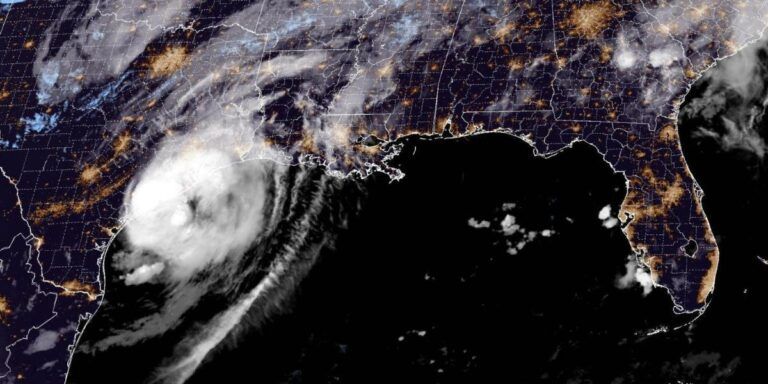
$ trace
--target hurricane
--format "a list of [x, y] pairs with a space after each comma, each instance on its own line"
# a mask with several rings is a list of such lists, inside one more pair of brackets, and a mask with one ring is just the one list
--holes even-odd
[[[125, 351], [143, 350], [148, 345], [161, 344], [168, 352], [146, 361], [148, 374], [140, 376], [143, 383], [184, 383], [205, 359], [221, 348], [238, 344], [238, 335], [256, 327], [273, 313], [280, 311], [283, 303], [316, 262], [323, 250], [332, 249], [335, 237], [342, 232], [350, 212], [354, 212], [356, 201], [347, 194], [345, 199], [333, 198], [339, 191], [359, 187], [356, 183], [329, 175], [319, 167], [283, 165], [248, 133], [229, 130], [200, 130], [167, 139], [130, 186], [123, 205], [123, 224], [104, 261], [108, 293], [97, 315], [79, 342], [79, 362], [104, 362]], [[149, 347], [147, 353], [153, 355], [159, 351]], [[77, 381], [78, 369], [73, 369], [73, 380]]]

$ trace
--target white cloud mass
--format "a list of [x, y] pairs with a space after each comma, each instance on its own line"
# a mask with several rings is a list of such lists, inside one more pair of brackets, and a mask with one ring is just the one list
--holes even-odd
[[241, 158], [237, 151], [242, 145], [238, 136], [227, 130], [214, 131], [196, 132], [184, 137], [170, 141], [142, 173], [126, 200], [126, 236], [135, 253], [148, 252], [159, 257], [160, 263], [142, 264], [127, 276], [126, 284], [147, 282], [152, 276], [166, 269], [171, 279], [184, 280], [211, 264], [220, 263], [229, 256], [241, 254], [251, 245], [260, 232], [263, 215], [262, 211], [265, 197], [263, 160]]

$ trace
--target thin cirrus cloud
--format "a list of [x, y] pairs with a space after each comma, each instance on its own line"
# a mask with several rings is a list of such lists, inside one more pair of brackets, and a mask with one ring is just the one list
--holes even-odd
[[705, 123], [695, 128], [693, 136], [699, 138], [708, 138], [715, 141], [726, 151], [742, 151], [763, 159], [768, 150], [768, 146], [761, 132], [766, 105], [768, 105], [768, 93], [764, 85], [768, 74], [765, 60], [768, 37], [764, 37], [761, 41], [748, 46], [736, 55], [718, 63], [716, 67], [709, 70], [702, 79], [706, 87], [701, 95], [688, 101], [680, 113], [684, 119], [695, 118], [702, 119]]

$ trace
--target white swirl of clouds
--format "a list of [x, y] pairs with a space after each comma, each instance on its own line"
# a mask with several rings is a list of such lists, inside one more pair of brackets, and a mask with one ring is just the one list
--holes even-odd
[[[260, 233], [265, 196], [263, 159], [240, 157], [254, 149], [254, 143], [249, 143], [229, 129], [191, 133], [175, 140], [170, 140], [141, 174], [126, 199], [125, 224], [126, 237], [133, 250], [123, 264], [133, 268], [125, 283], [147, 282], [151, 277], [146, 274], [166, 272], [166, 276], [175, 281], [184, 281], [208, 266], [222, 262], [229, 256], [236, 257], [246, 251]], [[155, 257], [144, 263], [146, 251]]]
[[129, 346], [145, 339], [160, 336], [179, 325], [184, 314], [205, 295], [216, 291], [222, 282], [228, 287], [243, 257], [265, 232], [274, 226], [272, 210], [276, 178], [280, 178], [285, 167], [273, 161], [272, 151], [264, 148], [251, 130], [229, 129], [214, 126], [167, 138], [144, 170], [137, 176], [125, 197], [123, 213], [124, 228], [122, 234], [126, 248], [113, 255], [111, 263], [125, 285], [155, 284], [164, 287], [164, 293], [152, 311], [138, 315], [134, 320], [126, 319], [102, 339], [82, 346], [83, 352], [94, 353], [115, 346]]

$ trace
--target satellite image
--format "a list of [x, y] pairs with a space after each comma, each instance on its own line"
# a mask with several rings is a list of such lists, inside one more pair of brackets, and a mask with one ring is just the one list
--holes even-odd
[[768, 251], [761, 217], [768, 215], [768, 143], [768, 0], [0, 0], [0, 383], [253, 383], [767, 383]]

